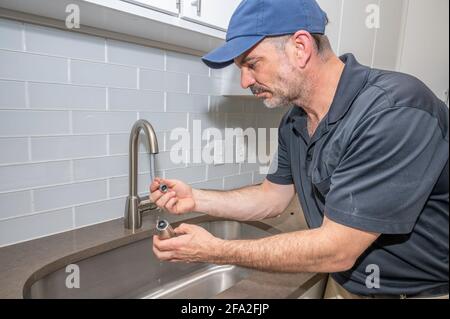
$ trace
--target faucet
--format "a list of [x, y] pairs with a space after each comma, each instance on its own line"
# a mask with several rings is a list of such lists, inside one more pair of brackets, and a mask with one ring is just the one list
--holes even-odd
[[152, 182], [155, 177], [155, 171], [154, 162], [155, 154], [159, 153], [157, 138], [152, 126], [147, 120], [139, 120], [133, 125], [130, 136], [129, 145], [129, 195], [127, 199], [124, 217], [125, 228], [130, 229], [134, 231], [142, 227], [142, 214], [144, 211], [157, 209], [156, 205], [149, 200], [142, 200], [138, 195], [138, 160], [139, 140], [140, 132], [143, 130], [148, 141], [150, 152], [150, 177]]

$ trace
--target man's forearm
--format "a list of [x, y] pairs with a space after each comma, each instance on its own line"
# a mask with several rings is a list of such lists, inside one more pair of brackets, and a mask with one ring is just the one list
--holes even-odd
[[263, 185], [258, 185], [230, 191], [212, 191], [198, 190], [194, 189], [193, 193], [196, 204], [195, 210], [206, 213], [212, 216], [223, 218], [228, 218], [236, 220], [261, 220], [279, 212], [280, 208], [275, 203], [276, 201], [270, 199], [270, 193], [264, 192]]
[[282, 234], [257, 240], [221, 241], [219, 247], [212, 253], [210, 262], [218, 264], [233, 264], [266, 271], [295, 273], [300, 272], [316, 272], [331, 273], [344, 271], [352, 267], [354, 261], [345, 254], [345, 250], [337, 248], [335, 243], [321, 233], [322, 229], [316, 229], [286, 234]]

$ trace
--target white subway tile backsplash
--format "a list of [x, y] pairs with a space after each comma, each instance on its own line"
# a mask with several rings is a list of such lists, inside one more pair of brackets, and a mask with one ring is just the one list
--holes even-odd
[[106, 62], [128, 65], [136, 66], [146, 68], [160, 70], [164, 70], [164, 51], [159, 49], [142, 46], [129, 43], [112, 40], [107, 39], [108, 62]]
[[126, 132], [130, 131], [135, 121], [137, 116], [135, 112], [96, 112], [74, 111], [72, 116], [73, 124], [73, 132], [76, 134], [106, 133], [121, 132]]
[[104, 86], [107, 87], [132, 88], [137, 88], [137, 69], [132, 67], [102, 63], [91, 62], [76, 60], [71, 60], [71, 80], [73, 84]]
[[160, 113], [140, 112], [140, 118], [145, 119], [150, 122], [153, 127], [155, 131], [169, 131], [176, 128], [187, 128], [187, 113]]
[[[155, 169], [159, 171], [169, 169], [185, 167], [185, 161], [183, 157], [183, 162], [178, 162], [174, 159], [171, 158], [170, 152], [161, 152], [155, 156]], [[139, 172], [150, 172], [150, 154], [139, 154]]]
[[75, 207], [75, 227], [81, 227], [94, 224], [100, 223], [105, 221], [114, 219], [123, 218], [124, 214], [126, 199], [125, 197], [122, 198], [114, 199], [86, 205], [82, 205]]
[[[108, 196], [111, 197], [128, 196], [129, 188], [129, 178], [128, 176], [125, 176], [121, 177], [114, 177], [109, 179], [109, 192]], [[140, 175], [138, 175], [138, 182], [140, 179]]]
[[241, 163], [241, 167], [240, 172], [243, 173], [257, 171], [259, 171], [261, 165], [258, 163], [248, 163], [248, 160], [247, 162]]
[[19, 192], [7, 193], [0, 194], [0, 225], [2, 219], [18, 216], [31, 213], [31, 191], [23, 191]]
[[29, 95], [30, 107], [36, 109], [75, 109], [98, 110], [106, 110], [106, 88], [91, 87], [71, 85], [40, 83], [29, 83]]
[[184, 54], [173, 52], [167, 52], [167, 71], [179, 72], [183, 72], [191, 74], [195, 74], [209, 76], [209, 68], [202, 62], [200, 57]]
[[263, 183], [266, 178], [267, 175], [265, 174], [261, 174], [258, 172], [254, 172], [253, 175], [253, 184], [259, 184]]
[[142, 69], [140, 72], [140, 88], [145, 89], [157, 91], [162, 91], [182, 93], [187, 93], [188, 83], [188, 75], [182, 73], [166, 72], [158, 71], [154, 70]]
[[23, 50], [23, 46], [22, 35], [23, 24], [19, 22], [4, 19], [0, 19], [0, 49], [19, 50], [19, 51]]
[[189, 130], [192, 131], [194, 123], [194, 121], [200, 121], [199, 123], [202, 131], [209, 128], [217, 128], [222, 130], [226, 128], [226, 114], [222, 113], [191, 113], [189, 117]]
[[210, 111], [212, 112], [235, 113], [241, 113], [243, 108], [243, 100], [235, 97], [212, 96], [211, 95], [211, 100]]
[[78, 33], [69, 31], [64, 31], [35, 25], [25, 24], [26, 42], [26, 48], [28, 52], [42, 53], [44, 54], [61, 56], [80, 59], [94, 60], [104, 62], [105, 60], [105, 40], [101, 38]]
[[[208, 128], [219, 128], [223, 134], [226, 125], [245, 126], [277, 122], [282, 112], [278, 110], [268, 111], [260, 101], [220, 96], [223, 73], [206, 67], [198, 57], [65, 31], [14, 22], [0, 19], [0, 151], [0, 246], [24, 240], [123, 217], [128, 188], [129, 160], [128, 156], [130, 129], [137, 119], [146, 119], [154, 126], [161, 151], [155, 158], [156, 176], [184, 180], [198, 188], [223, 190], [224, 181], [227, 188], [249, 184], [258, 178], [258, 166], [247, 164], [206, 165], [202, 163], [192, 163], [192, 135], [190, 149], [181, 151], [181, 163], [171, 156], [170, 149], [178, 141], [168, 141], [171, 131], [176, 128], [188, 128], [193, 134], [193, 120], [201, 120], [202, 131]], [[150, 158], [145, 138], [140, 136], [138, 190], [140, 196], [148, 196], [150, 180]]]
[[206, 179], [206, 166], [196, 166], [192, 167], [187, 167], [178, 169], [168, 170], [165, 173], [165, 178], [168, 179], [173, 179], [180, 180], [186, 183], [191, 183], [203, 181]]
[[252, 174], [250, 173], [248, 174], [244, 174], [235, 176], [225, 177], [224, 180], [224, 189], [227, 190], [235, 189], [240, 188], [247, 186], [252, 185]]
[[54, 162], [5, 166], [0, 166], [0, 192], [3, 192], [36, 187], [46, 186], [69, 182], [71, 178], [70, 161], [62, 161], [60, 162]]
[[223, 190], [223, 179], [212, 179], [214, 180], [210, 180], [202, 182], [192, 183], [191, 186], [196, 189], [215, 190]]
[[231, 114], [227, 114], [227, 127], [232, 128], [241, 128], [244, 130], [248, 128], [253, 128], [257, 127], [256, 124], [256, 117], [243, 117], [242, 114], [236, 113], [229, 113]]
[[[110, 155], [129, 154], [129, 145], [130, 133], [125, 134], [110, 134], [109, 139], [109, 145]], [[141, 135], [139, 138], [139, 152], [149, 152], [149, 148], [147, 140], [144, 134], [141, 131]], [[157, 139], [160, 153], [161, 152], [165, 151], [164, 142], [164, 133], [160, 132], [156, 132]]]
[[237, 175], [239, 172], [239, 164], [223, 164], [219, 165], [209, 165], [208, 168], [208, 180], [228, 176]]
[[5, 79], [51, 82], [67, 83], [68, 79], [68, 63], [67, 59], [56, 57], [52, 57], [34, 54], [0, 50], [0, 78]]
[[90, 157], [107, 155], [107, 135], [89, 135], [87, 136], [69, 136], [47, 137], [35, 137], [31, 138], [31, 157], [33, 161], [40, 161], [60, 159], [68, 159], [84, 157]]
[[22, 109], [27, 107], [26, 102], [26, 90], [24, 82], [8, 81], [0, 81], [0, 109]]
[[143, 111], [160, 112], [164, 112], [164, 92], [157, 92], [140, 90], [120, 89], [109, 89], [109, 110], [134, 110]]
[[[258, 128], [278, 128], [280, 124], [281, 120], [283, 116], [282, 114], [257, 114], [256, 117], [256, 124]], [[269, 131], [267, 131], [267, 136], [269, 133]]]
[[[125, 177], [114, 177], [109, 180], [110, 186], [110, 190], [109, 197], [128, 196], [129, 192], [129, 177], [127, 176]], [[149, 193], [150, 181], [151, 181], [149, 172], [144, 174], [138, 174], [138, 194], [140, 195], [145, 194], [146, 197]], [[163, 173], [160, 171], [156, 171], [156, 177], [163, 177]]]
[[167, 93], [167, 112], [185, 112], [208, 113], [208, 95], [198, 95], [190, 94], [192, 95], [185, 94], [171, 93]]
[[73, 226], [72, 209], [67, 209], [59, 210], [28, 216], [6, 220], [0, 222], [0, 247], [27, 240], [40, 237], [47, 236], [51, 234], [58, 233], [70, 230]]
[[222, 81], [220, 78], [214, 78], [205, 76], [195, 75], [190, 75], [189, 82], [189, 93], [196, 94], [221, 95]]
[[74, 177], [75, 181], [96, 179], [105, 178], [112, 176], [120, 176], [128, 174], [128, 156], [111, 156], [107, 157], [104, 157], [88, 159], [73, 160]]
[[82, 183], [77, 183], [52, 187], [34, 190], [34, 211], [40, 211], [49, 210], [90, 202], [102, 200], [107, 198], [107, 191], [106, 180], [99, 181], [95, 181]]
[[15, 163], [28, 162], [28, 138], [0, 138], [0, 164]]
[[69, 133], [69, 112], [61, 111], [20, 111], [22, 110], [12, 111], [0, 110], [0, 136], [29, 135], [63, 134]]

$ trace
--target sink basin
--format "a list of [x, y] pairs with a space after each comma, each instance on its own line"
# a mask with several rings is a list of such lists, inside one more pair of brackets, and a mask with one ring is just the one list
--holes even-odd
[[[168, 298], [177, 298], [202, 299], [211, 298], [226, 290], [255, 272], [254, 270], [228, 265], [223, 266], [199, 263], [179, 263], [159, 262], [152, 252], [152, 238], [148, 238], [96, 255], [73, 263], [79, 267], [80, 281], [80, 288], [66, 288], [66, 278], [70, 275], [64, 267], [48, 274], [31, 283], [24, 291], [24, 298]], [[197, 224], [206, 229], [216, 236], [225, 239], [246, 239], [266, 237], [272, 235], [267, 230], [267, 225], [260, 223], [243, 223], [231, 221], [210, 221]]]

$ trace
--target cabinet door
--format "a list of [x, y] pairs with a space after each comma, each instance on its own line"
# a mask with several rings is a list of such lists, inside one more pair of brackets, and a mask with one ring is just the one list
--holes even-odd
[[241, 1], [242, 0], [183, 0], [182, 18], [193, 21], [225, 31], [228, 27], [229, 22], [233, 13]]
[[124, 1], [139, 5], [167, 13], [175, 15], [178, 15], [180, 10], [180, 1], [178, 0], [122, 0]]

